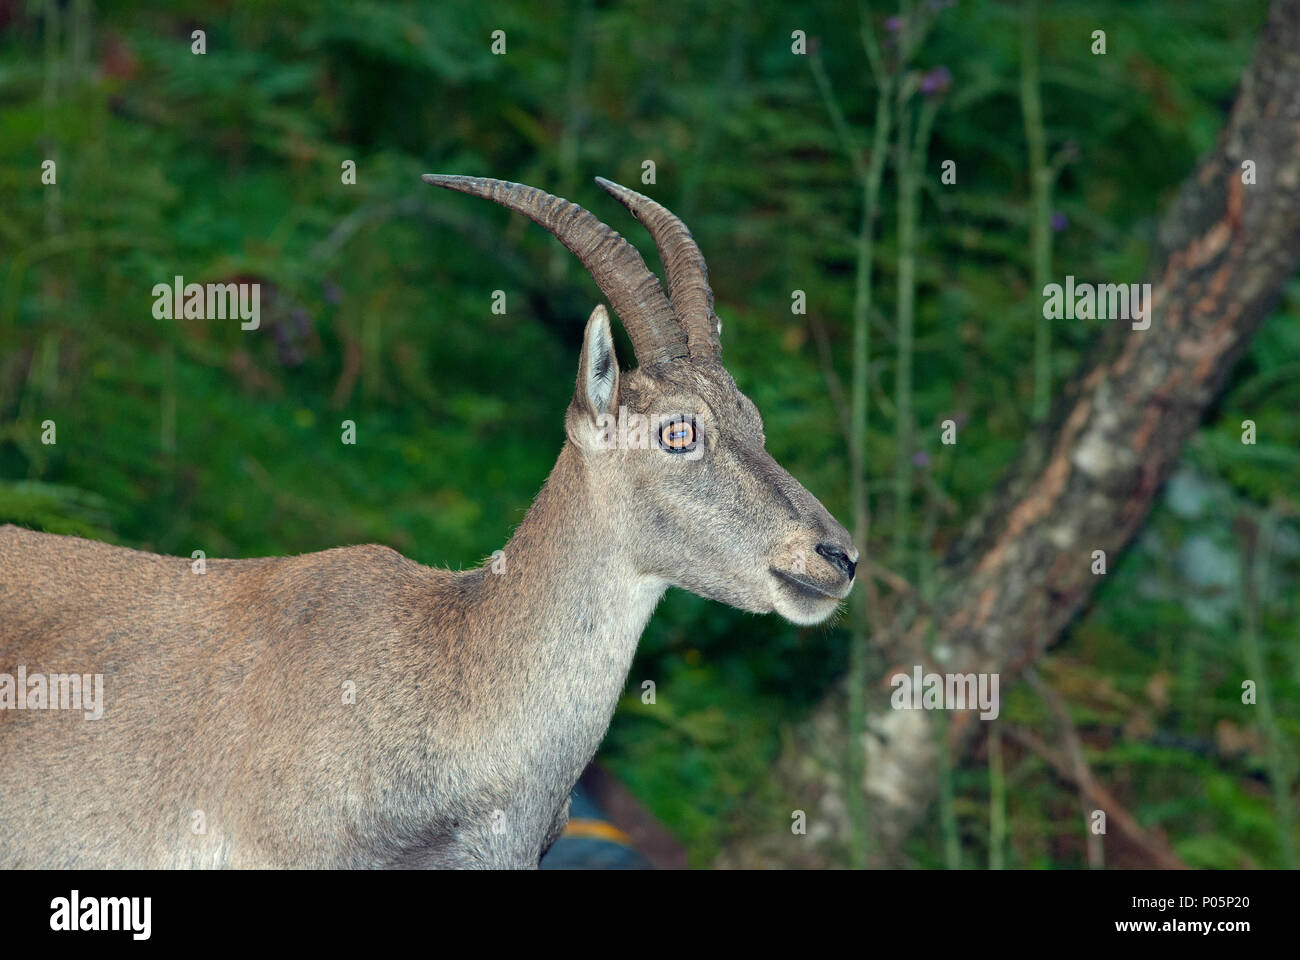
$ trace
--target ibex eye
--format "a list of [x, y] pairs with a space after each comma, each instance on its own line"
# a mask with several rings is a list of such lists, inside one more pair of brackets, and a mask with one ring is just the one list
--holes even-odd
[[695, 448], [697, 440], [697, 433], [694, 420], [688, 417], [676, 417], [662, 423], [659, 432], [659, 442], [661, 447], [671, 453], [687, 453]]

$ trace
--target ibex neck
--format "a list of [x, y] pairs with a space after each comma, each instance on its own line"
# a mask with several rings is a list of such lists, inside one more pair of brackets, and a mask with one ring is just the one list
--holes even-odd
[[[489, 562], [483, 588], [483, 603], [533, 631], [554, 624], [562, 636], [573, 637], [576, 633], [617, 632], [624, 622], [635, 622], [638, 636], [653, 607], [643, 611], [633, 600], [650, 588], [656, 601], [666, 587], [662, 581], [638, 573], [626, 548], [627, 532], [621, 528], [622, 505], [616, 493], [593, 490], [580, 459], [571, 446], [566, 443], [548, 479], [495, 565]], [[587, 623], [577, 620], [580, 612], [602, 615]], [[639, 620], [627, 621], [630, 613], [644, 613]]]
[[667, 585], [661, 580], [638, 573], [624, 547], [625, 533], [619, 529], [620, 505], [597, 497], [576, 451], [567, 443], [544, 487], [499, 559], [474, 575], [479, 578], [472, 610], [478, 655], [495, 667], [490, 696], [496, 723], [524, 750], [554, 763], [557, 746], [568, 755], [559, 758], [571, 786], [600, 743], [625, 683], [638, 639]]

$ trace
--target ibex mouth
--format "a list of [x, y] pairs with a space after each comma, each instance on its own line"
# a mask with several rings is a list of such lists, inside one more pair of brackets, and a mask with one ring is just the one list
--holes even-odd
[[770, 572], [789, 587], [798, 595], [811, 599], [818, 600], [828, 599], [837, 601], [844, 598], [809, 580], [774, 567], [769, 567]]

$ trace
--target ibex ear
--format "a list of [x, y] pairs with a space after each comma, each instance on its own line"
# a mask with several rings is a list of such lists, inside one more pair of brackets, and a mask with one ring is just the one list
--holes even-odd
[[615, 414], [617, 408], [619, 371], [608, 315], [604, 305], [598, 305], [593, 311], [586, 325], [573, 405], [589, 416], [593, 422], [602, 414]]

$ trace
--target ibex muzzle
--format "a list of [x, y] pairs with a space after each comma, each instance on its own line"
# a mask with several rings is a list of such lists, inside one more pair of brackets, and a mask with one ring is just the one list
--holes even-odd
[[[703, 259], [683, 223], [655, 202], [606, 180], [598, 181], [650, 230], [666, 268], [668, 295], [631, 245], [580, 207], [527, 186], [483, 179], [429, 175], [430, 183], [493, 200], [542, 224], [579, 257], [623, 321], [641, 366], [621, 373], [603, 305], [588, 320], [562, 449], [552, 473], [501, 557], [478, 569], [457, 573], [423, 567], [382, 546], [349, 547], [296, 557], [208, 561], [202, 574], [188, 561], [5, 526], [0, 539], [0, 866], [533, 867], [566, 824], [569, 793], [606, 732], [640, 634], [670, 584], [734, 606], [807, 624], [825, 619], [850, 592], [858, 556], [849, 536], [820, 503], [766, 453], [760, 415], [720, 364], [719, 329]], [[15, 676], [71, 674], [103, 675], [102, 717], [18, 701]]]

